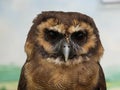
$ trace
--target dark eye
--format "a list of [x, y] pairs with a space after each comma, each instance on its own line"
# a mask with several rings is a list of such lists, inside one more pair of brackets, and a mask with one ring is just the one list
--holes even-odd
[[56, 31], [47, 29], [45, 31], [45, 40], [50, 42], [55, 43], [57, 41], [61, 40], [63, 37], [64, 36], [60, 33]]
[[75, 32], [71, 35], [71, 39], [76, 42], [81, 42], [86, 41], [87, 37], [87, 32], [85, 31], [77, 31], [79, 32]]

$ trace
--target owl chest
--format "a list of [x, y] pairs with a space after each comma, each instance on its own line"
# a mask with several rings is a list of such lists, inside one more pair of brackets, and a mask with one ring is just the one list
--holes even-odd
[[[69, 70], [65, 69], [67, 70], [63, 69], [44, 68], [40, 67], [42, 68], [39, 68], [35, 70], [34, 71], [32, 74], [28, 74], [30, 75], [30, 78], [28, 78], [28, 87], [29, 87], [33, 88], [30, 90], [93, 90], [89, 88], [93, 87], [89, 84], [92, 83], [94, 82], [94, 79], [91, 77], [95, 77], [94, 76], [90, 70], [89, 73], [85, 72], [83, 73], [82, 69]], [[85, 86], [89, 87], [88, 89], [84, 87]], [[32, 81], [32, 85], [31, 83]]]
[[78, 76], [74, 77], [76, 76], [72, 77], [71, 74], [69, 77], [69, 74], [65, 74], [64, 72], [52, 71], [54, 72], [47, 70], [43, 70], [45, 71], [42, 71], [38, 73], [39, 72], [33, 73], [35, 74], [31, 76], [31, 80], [32, 78], [31, 82], [35, 84], [30, 85], [35, 89], [33, 90], [74, 90], [72, 89], [71, 89], [75, 83], [76, 78], [75, 80], [75, 78]]

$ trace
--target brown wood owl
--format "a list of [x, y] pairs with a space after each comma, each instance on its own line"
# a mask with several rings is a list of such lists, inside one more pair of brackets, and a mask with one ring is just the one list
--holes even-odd
[[98, 30], [92, 18], [86, 15], [80, 13], [74, 12], [68, 12], [50, 11], [46, 11], [48, 12], [43, 12], [37, 16], [37, 17], [33, 22], [33, 24], [28, 35], [25, 45], [25, 50], [27, 54], [27, 59], [22, 69], [18, 87], [18, 90], [106, 90], [106, 85], [104, 76], [103, 71], [101, 67], [99, 62], [104, 50], [101, 43]]

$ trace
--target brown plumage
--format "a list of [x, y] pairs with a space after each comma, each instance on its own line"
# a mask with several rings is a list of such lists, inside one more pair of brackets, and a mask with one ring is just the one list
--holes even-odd
[[22, 69], [18, 87], [18, 90], [106, 90], [106, 85], [103, 71], [99, 62], [104, 50], [103, 49], [100, 39], [98, 30], [92, 18], [86, 15], [80, 13], [72, 12], [64, 12], [52, 11], [48, 11], [38, 15], [37, 18], [34, 19], [33, 24], [28, 35], [25, 45], [25, 50], [27, 55], [27, 59]]

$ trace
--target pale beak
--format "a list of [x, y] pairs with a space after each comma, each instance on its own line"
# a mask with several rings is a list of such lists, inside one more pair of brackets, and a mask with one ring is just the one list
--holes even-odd
[[62, 49], [64, 55], [65, 61], [67, 61], [69, 57], [70, 49], [70, 45], [69, 44], [65, 42], [63, 45], [63, 49], [62, 47], [63, 51]]

